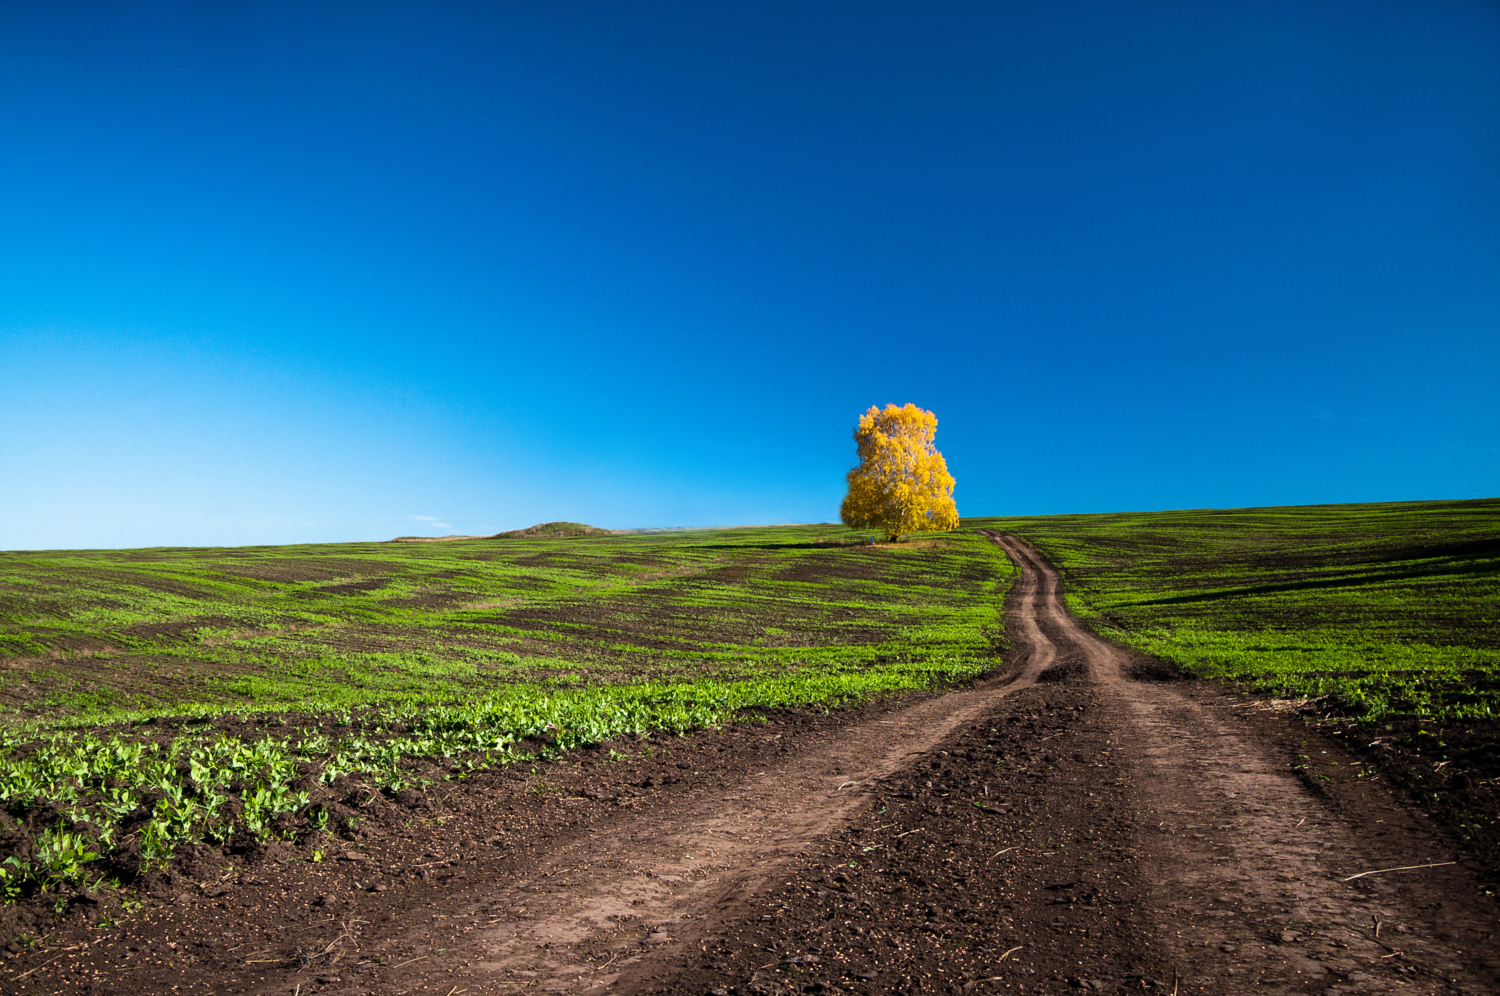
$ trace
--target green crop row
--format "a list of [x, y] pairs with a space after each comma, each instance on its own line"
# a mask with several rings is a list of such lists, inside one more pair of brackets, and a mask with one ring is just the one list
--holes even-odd
[[263, 841], [277, 831], [279, 817], [295, 816], [296, 824], [280, 832], [328, 829], [328, 809], [312, 804], [306, 786], [353, 776], [369, 789], [391, 793], [431, 780], [416, 769], [418, 762], [435, 763], [451, 777], [535, 756], [515, 746], [529, 740], [544, 754], [630, 735], [678, 734], [719, 725], [749, 710], [838, 703], [893, 691], [930, 688], [971, 679], [991, 664], [976, 658], [930, 659], [878, 668], [727, 682], [713, 680], [558, 690], [516, 685], [495, 691], [483, 701], [419, 707], [406, 703], [339, 716], [334, 731], [250, 740], [221, 734], [183, 734], [164, 742], [127, 734], [54, 731], [40, 738], [13, 731], [0, 740], [0, 805], [15, 813], [46, 810], [57, 823], [37, 836], [29, 854], [9, 856], [0, 866], [0, 890], [9, 898], [55, 885], [81, 882], [100, 854], [136, 841], [147, 866], [166, 862], [180, 843], [202, 840], [222, 844], [241, 831]]

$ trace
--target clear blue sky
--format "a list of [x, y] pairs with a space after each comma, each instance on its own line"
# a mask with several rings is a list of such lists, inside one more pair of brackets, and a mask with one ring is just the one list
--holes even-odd
[[1490, 496], [1500, 493], [1500, 6], [1492, 2], [1351, 2], [617, 3], [87, 4], [0, 2], [0, 548], [277, 543], [492, 531], [560, 518], [618, 527], [834, 520], [853, 455], [852, 425], [869, 404], [913, 402], [934, 410], [963, 515]]

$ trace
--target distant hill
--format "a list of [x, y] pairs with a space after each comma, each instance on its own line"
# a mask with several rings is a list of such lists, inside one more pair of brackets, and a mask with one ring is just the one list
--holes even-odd
[[497, 533], [492, 538], [559, 538], [577, 536], [602, 535], [615, 535], [620, 531], [601, 528], [581, 523], [567, 522], [548, 522], [534, 525], [528, 528]]
[[399, 543], [421, 543], [497, 539], [534, 538], [560, 538], [596, 535], [615, 535], [628, 531], [606, 529], [585, 524], [569, 522], [548, 522], [534, 525], [524, 529], [512, 530], [486, 536], [454, 535], [436, 537], [422, 536], [407, 536], [397, 537], [389, 541]]

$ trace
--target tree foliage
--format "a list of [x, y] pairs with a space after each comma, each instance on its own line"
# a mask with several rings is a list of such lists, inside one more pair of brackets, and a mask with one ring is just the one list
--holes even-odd
[[952, 492], [955, 484], [941, 453], [933, 445], [938, 420], [934, 414], [909, 403], [902, 407], [889, 403], [884, 410], [872, 405], [860, 418], [854, 434], [860, 462], [847, 476], [849, 491], [841, 506], [841, 521], [853, 528], [879, 528], [891, 541], [911, 532], [953, 529], [960, 523]]

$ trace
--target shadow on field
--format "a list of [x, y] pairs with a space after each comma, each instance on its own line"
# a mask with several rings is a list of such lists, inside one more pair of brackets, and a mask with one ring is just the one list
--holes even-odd
[[1119, 603], [1116, 608], [1206, 602], [1239, 597], [1304, 590], [1358, 587], [1407, 580], [1416, 580], [1446, 576], [1500, 574], [1500, 560], [1408, 571], [1397, 571], [1332, 578], [1265, 584]]

